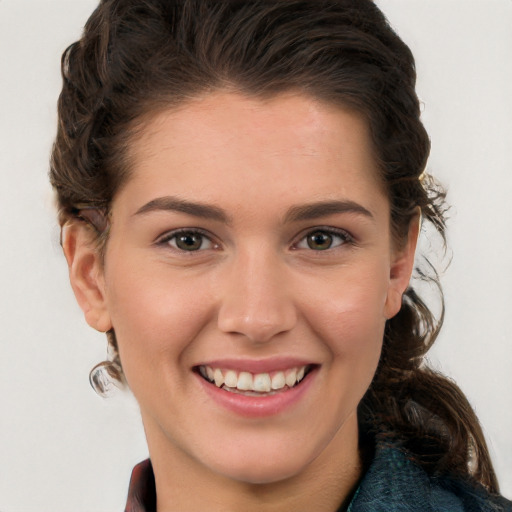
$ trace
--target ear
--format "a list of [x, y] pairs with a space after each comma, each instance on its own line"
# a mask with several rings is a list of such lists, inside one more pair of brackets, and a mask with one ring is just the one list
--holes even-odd
[[399, 311], [401, 307], [403, 294], [407, 288], [413, 271], [415, 252], [419, 236], [421, 225], [421, 216], [419, 212], [411, 221], [409, 226], [408, 235], [405, 245], [399, 249], [393, 251], [390, 269], [390, 278], [385, 307], [385, 317], [389, 319], [396, 315]]
[[69, 269], [70, 282], [79, 305], [83, 311], [86, 320], [89, 325], [100, 332], [106, 332], [112, 328], [111, 320], [106, 305], [106, 299], [103, 266], [100, 253], [94, 241], [94, 236], [90, 227], [83, 223], [77, 221], [66, 224], [62, 230], [62, 245]]

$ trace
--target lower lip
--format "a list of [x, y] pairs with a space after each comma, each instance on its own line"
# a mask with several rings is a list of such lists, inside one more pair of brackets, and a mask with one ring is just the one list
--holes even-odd
[[241, 416], [252, 418], [258, 418], [276, 415], [285, 411], [299, 402], [311, 387], [317, 372], [317, 368], [314, 368], [300, 384], [288, 390], [265, 396], [248, 396], [241, 394], [230, 392], [218, 387], [202, 378], [199, 374], [195, 374], [205, 392], [217, 403], [228, 410], [233, 412]]

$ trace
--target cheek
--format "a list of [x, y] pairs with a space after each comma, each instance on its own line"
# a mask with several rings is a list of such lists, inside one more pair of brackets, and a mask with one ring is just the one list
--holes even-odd
[[379, 269], [367, 268], [365, 272], [356, 273], [347, 270], [332, 278], [321, 287], [321, 292], [317, 292], [314, 297], [310, 296], [305, 311], [308, 322], [317, 335], [324, 343], [332, 355], [332, 366], [344, 366], [344, 371], [357, 381], [370, 383], [379, 360], [382, 346], [385, 323], [385, 308], [388, 286], [387, 274]]
[[184, 352], [196, 335], [208, 314], [209, 303], [206, 288], [201, 294], [201, 289], [189, 283], [187, 279], [178, 280], [176, 275], [162, 270], [161, 266], [144, 261], [144, 266], [140, 261], [123, 259], [113, 257], [118, 265], [107, 273], [107, 299], [113, 327], [117, 338], [122, 365], [129, 383], [131, 375], [152, 371], [166, 365], [178, 366]]
[[[337, 275], [332, 275], [320, 286], [308, 287], [317, 290], [314, 295], [310, 293], [308, 300], [310, 314], [319, 320], [315, 323], [327, 333], [331, 333], [335, 339], [358, 338], [363, 342], [366, 334], [374, 333], [382, 331], [386, 318], [385, 314], [389, 280], [386, 274], [378, 269], [367, 268], [362, 272], [355, 273], [346, 268]], [[332, 347], [335, 353], [337, 344]], [[343, 350], [342, 344], [339, 348]]]

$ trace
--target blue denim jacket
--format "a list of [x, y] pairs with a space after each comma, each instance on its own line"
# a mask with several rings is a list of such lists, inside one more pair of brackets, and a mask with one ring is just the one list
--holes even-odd
[[388, 445], [377, 447], [376, 455], [369, 469], [363, 478], [346, 512], [512, 512], [512, 503], [503, 497], [491, 495], [481, 487], [476, 487], [468, 482], [447, 477], [435, 478], [430, 477], [423, 469], [409, 459], [405, 453]]
[[[403, 451], [388, 445], [377, 446], [375, 456], [368, 470], [362, 479], [346, 512], [512, 512], [512, 503], [503, 497], [491, 495], [482, 488], [463, 481], [450, 478], [430, 478], [424, 470], [409, 459]], [[150, 461], [146, 460], [136, 466], [133, 470], [125, 512], [154, 512], [156, 508], [156, 495], [153, 471]]]

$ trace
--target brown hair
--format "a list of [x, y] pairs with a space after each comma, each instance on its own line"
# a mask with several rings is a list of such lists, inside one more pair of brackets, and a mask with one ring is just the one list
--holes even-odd
[[[178, 105], [195, 96], [223, 87], [260, 98], [292, 90], [359, 111], [368, 121], [382, 178], [388, 193], [391, 206], [392, 231], [397, 240], [404, 241], [409, 224], [420, 208], [424, 222], [431, 223], [444, 241], [443, 191], [424, 172], [431, 143], [420, 120], [420, 104], [415, 92], [416, 73], [413, 56], [371, 0], [104, 0], [86, 23], [82, 38], [65, 50], [62, 61], [63, 87], [59, 102], [59, 125], [51, 162], [51, 181], [57, 193], [61, 223], [76, 217], [96, 226], [99, 241], [106, 238], [104, 229], [98, 226], [97, 211], [107, 218], [112, 198], [130, 175], [129, 144], [141, 121], [152, 112]], [[376, 375], [359, 408], [359, 419], [362, 431], [384, 436], [404, 446], [431, 474], [454, 474], [475, 479], [496, 493], [498, 487], [480, 425], [465, 396], [454, 383], [424, 366], [423, 357], [437, 337], [443, 314], [438, 321], [411, 286], [404, 295], [401, 311], [386, 324], [382, 356]], [[109, 334], [114, 364], [112, 374], [122, 377], [114, 333]], [[435, 272], [430, 278], [437, 283]]]

